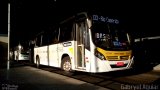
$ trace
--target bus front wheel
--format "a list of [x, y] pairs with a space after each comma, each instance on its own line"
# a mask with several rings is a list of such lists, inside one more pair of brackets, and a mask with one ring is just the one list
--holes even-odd
[[64, 57], [62, 60], [61, 66], [62, 70], [69, 72], [72, 71], [71, 68], [71, 61], [69, 57]]

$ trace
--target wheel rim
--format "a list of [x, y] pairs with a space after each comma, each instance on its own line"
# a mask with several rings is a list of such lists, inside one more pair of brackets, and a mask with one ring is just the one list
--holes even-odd
[[71, 69], [71, 63], [69, 61], [65, 61], [63, 65], [63, 69], [66, 71], [70, 71]]

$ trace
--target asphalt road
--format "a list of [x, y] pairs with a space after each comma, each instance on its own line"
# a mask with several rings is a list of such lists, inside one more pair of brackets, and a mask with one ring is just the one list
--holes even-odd
[[79, 89], [90, 90], [90, 89], [97, 90], [109, 89], [114, 90], [129, 90], [127, 89], [133, 90], [142, 89], [153, 90], [158, 90], [160, 87], [160, 69], [150, 69], [140, 68], [122, 71], [111, 72], [95, 74], [88, 73], [82, 72], [65, 73], [65, 72], [57, 68], [50, 67], [41, 65], [38, 70], [35, 65], [36, 64], [32, 64], [27, 61], [28, 62], [22, 61], [24, 62], [17, 62], [11, 61], [10, 64], [10, 70], [7, 72], [5, 63], [1, 68], [0, 66], [0, 84], [2, 88], [2, 90], [12, 90], [14, 89], [11, 87], [17, 88], [13, 90], [16, 90], [26, 90], [38, 89], [53, 90], [70, 90], [74, 89], [81, 90]]
[[17, 67], [10, 68], [10, 70], [8, 71], [5, 69], [0, 69], [0, 84], [1, 90], [109, 90], [109, 89], [98, 86], [82, 81], [65, 76], [58, 74], [50, 72], [43, 70], [28, 66], [21, 66]]

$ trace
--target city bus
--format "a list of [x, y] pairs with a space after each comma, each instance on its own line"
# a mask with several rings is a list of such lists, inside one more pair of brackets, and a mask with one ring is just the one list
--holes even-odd
[[14, 60], [19, 61], [25, 60], [29, 61], [30, 59], [30, 51], [27, 49], [25, 49], [27, 48], [22, 45], [20, 44], [14, 48], [13, 55]]
[[73, 16], [66, 19], [61, 22], [52, 30], [45, 31], [40, 33], [36, 36], [35, 42], [34, 53], [34, 62], [39, 68], [39, 65], [43, 65], [60, 68], [61, 69], [68, 72], [73, 71], [78, 71], [94, 73], [99, 73], [113, 71], [130, 69], [132, 66], [134, 57], [132, 53], [131, 44], [131, 37], [129, 33], [121, 27], [120, 20], [116, 18], [109, 17], [106, 15], [94, 13], [85, 12], [81, 12], [74, 15]]

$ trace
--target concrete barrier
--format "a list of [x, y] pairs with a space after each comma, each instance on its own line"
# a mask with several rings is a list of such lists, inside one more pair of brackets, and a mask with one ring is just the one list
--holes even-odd
[[157, 70], [160, 71], [160, 64], [158, 64], [158, 65], [153, 68], [153, 69], [157, 71]]

